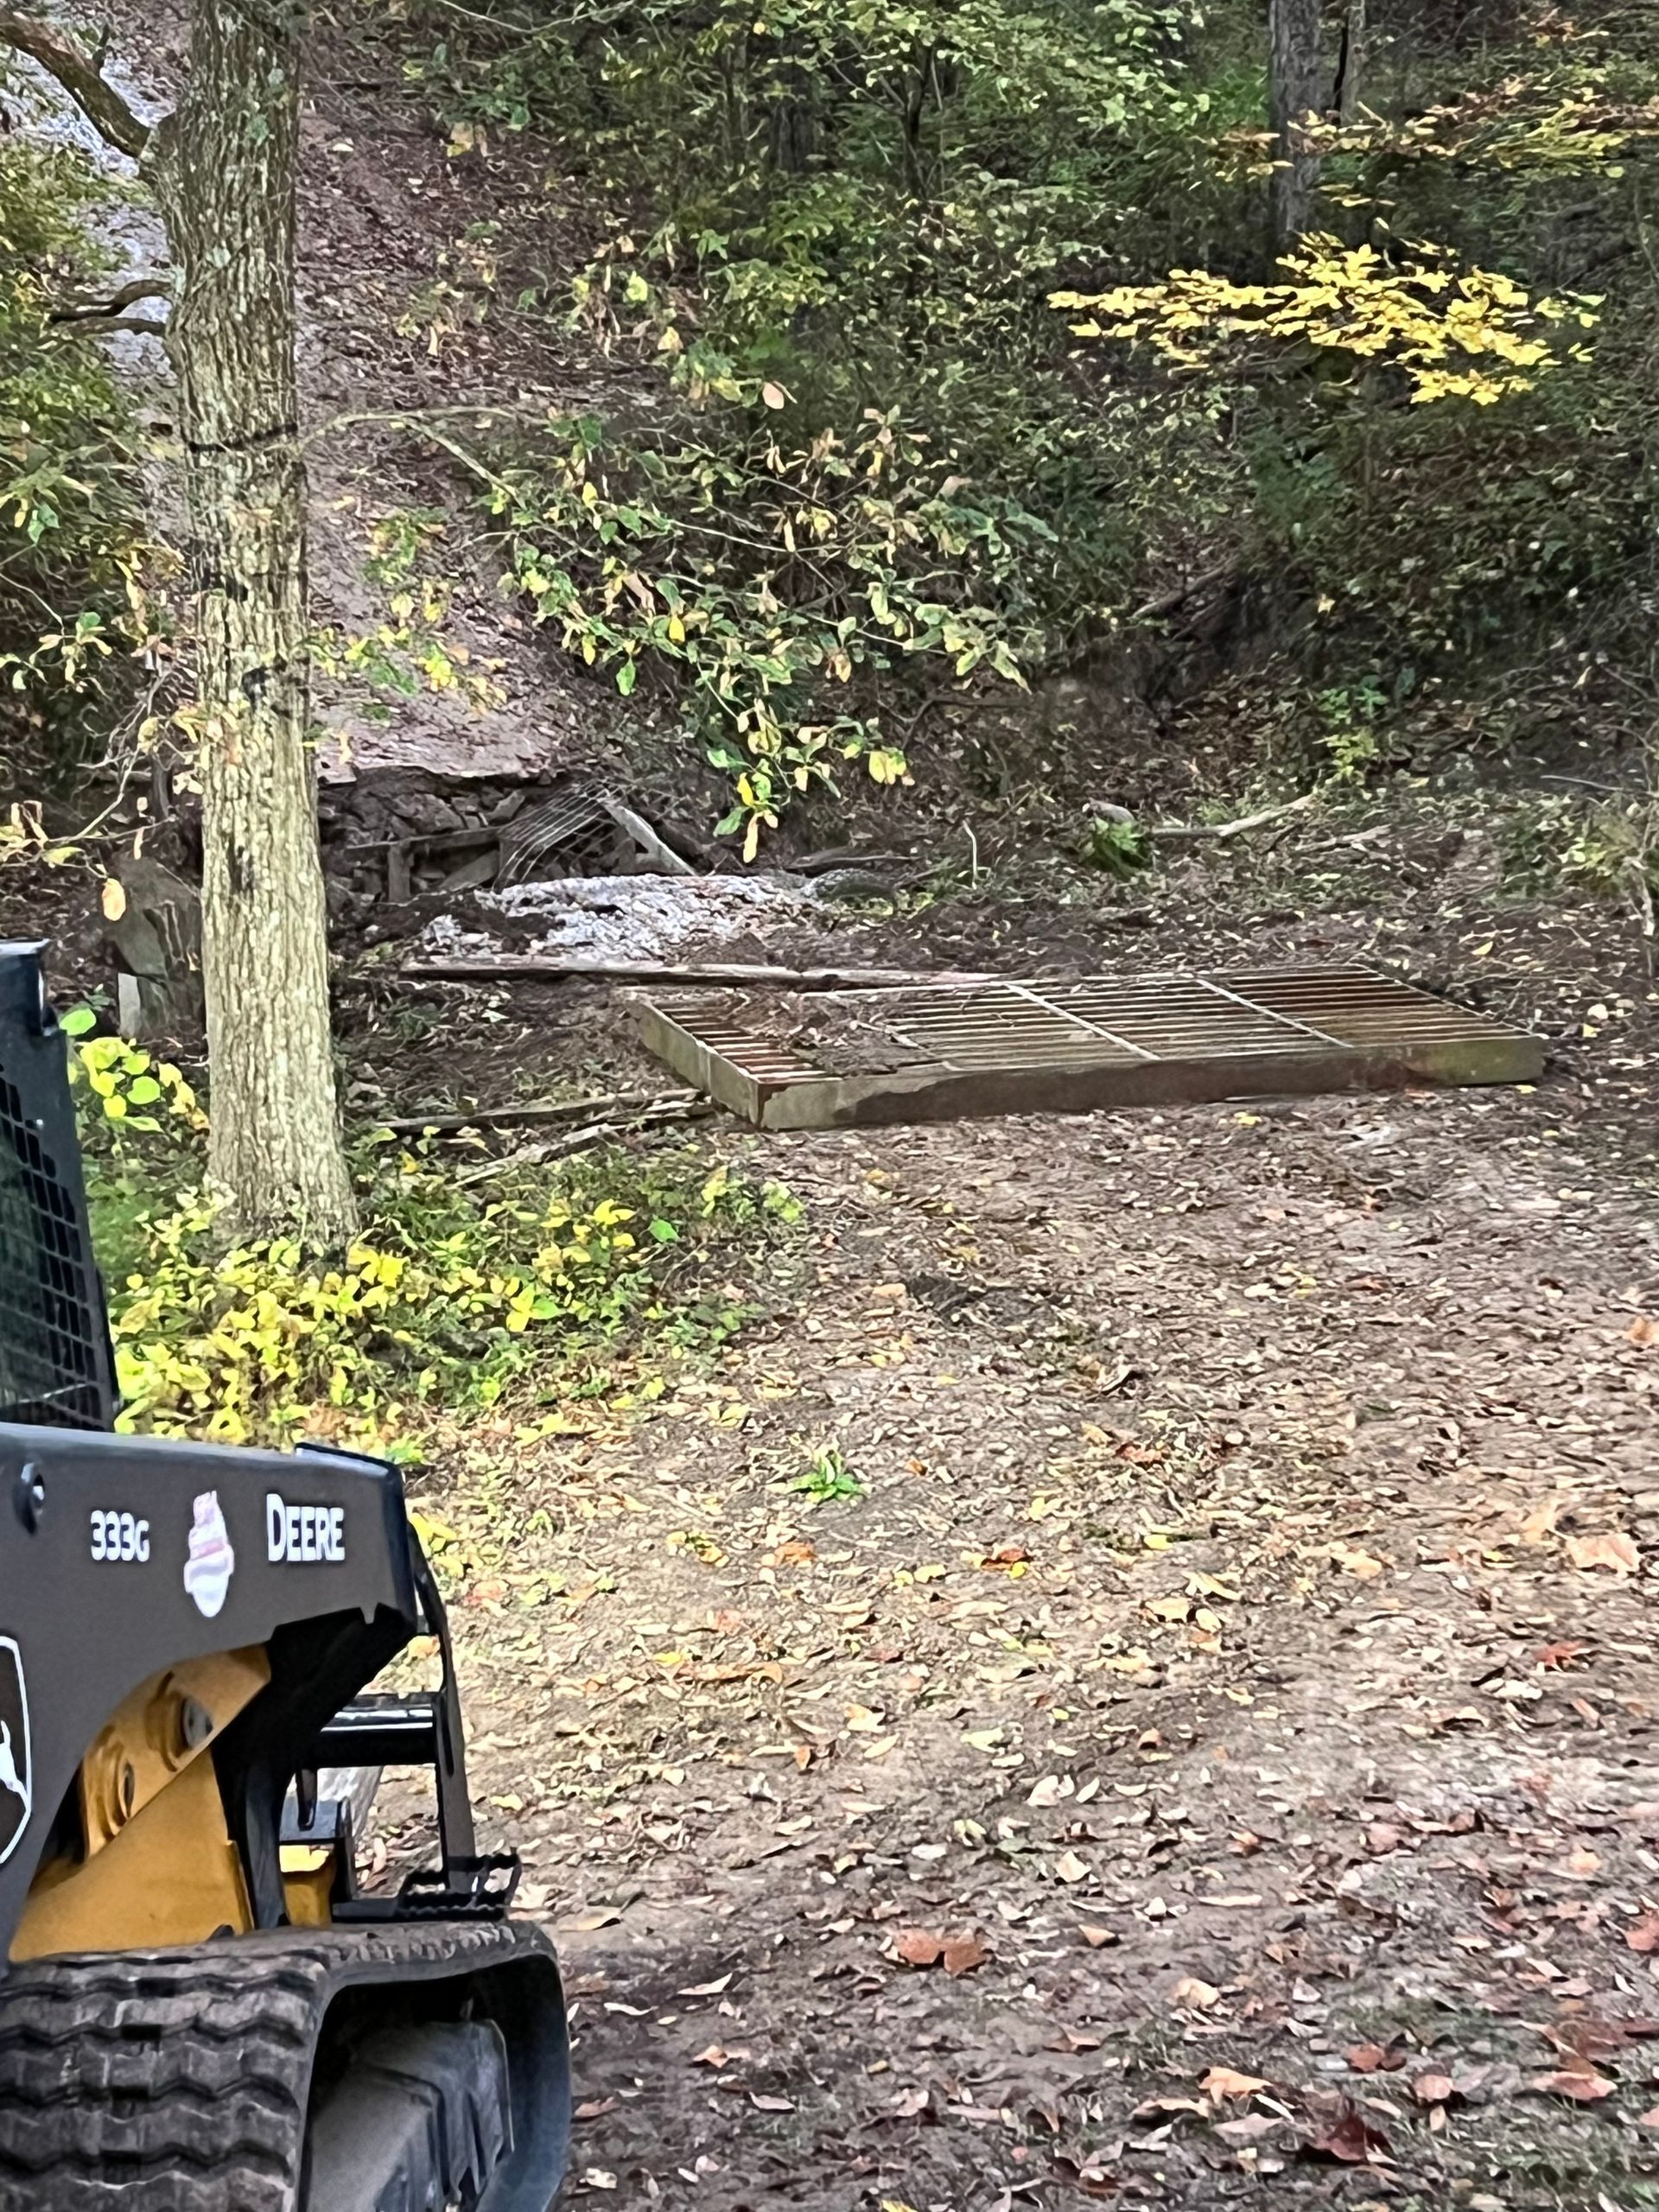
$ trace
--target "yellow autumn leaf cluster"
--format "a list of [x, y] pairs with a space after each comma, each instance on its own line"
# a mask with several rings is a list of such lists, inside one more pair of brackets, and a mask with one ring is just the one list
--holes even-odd
[[1286, 282], [1246, 286], [1203, 270], [1177, 270], [1159, 285], [1120, 288], [1098, 296], [1055, 292], [1050, 305], [1081, 315], [1072, 327], [1077, 337], [1147, 341], [1180, 368], [1209, 366], [1220, 351], [1249, 345], [1299, 346], [1402, 372], [1414, 404], [1458, 397], [1484, 406], [1529, 388], [1560, 359], [1556, 334], [1569, 327], [1587, 329], [1597, 321], [1590, 300], [1531, 297], [1503, 274], [1480, 269], [1455, 271], [1437, 248], [1420, 247], [1412, 264], [1397, 266], [1369, 245], [1351, 248], [1330, 235], [1313, 235], [1281, 262]]

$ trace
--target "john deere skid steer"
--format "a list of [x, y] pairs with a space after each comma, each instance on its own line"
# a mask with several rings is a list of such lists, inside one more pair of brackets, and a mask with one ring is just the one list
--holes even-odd
[[[564, 2006], [553, 1951], [538, 1930], [508, 1919], [518, 1862], [476, 1849], [444, 1611], [391, 1466], [320, 1448], [287, 1455], [117, 1436], [108, 1332], [92, 1257], [61, 1035], [43, 998], [37, 948], [0, 944], [0, 2212], [546, 2212], [563, 2171], [569, 2101]], [[317, 1780], [390, 1765], [428, 1765], [435, 1774], [440, 1859], [385, 1897], [358, 1893], [347, 1788], [330, 1796]], [[388, 1661], [420, 1635], [437, 1639], [442, 1688], [415, 1697], [365, 1694]]]

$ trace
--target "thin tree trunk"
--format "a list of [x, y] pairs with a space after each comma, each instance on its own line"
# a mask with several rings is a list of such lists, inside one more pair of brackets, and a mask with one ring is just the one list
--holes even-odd
[[212, 1096], [209, 1172], [234, 1236], [294, 1235], [334, 1246], [353, 1233], [356, 1211], [340, 1140], [330, 1036], [326, 916], [309, 751], [305, 471], [297, 425], [294, 276], [301, 15], [289, 0], [194, 0], [188, 89], [176, 113], [157, 130], [148, 162], [178, 268], [179, 299], [167, 336], [177, 377], [197, 609], [197, 734], [203, 798], [203, 964]]
[[1310, 113], [1318, 115], [1325, 105], [1319, 50], [1319, 0], [1269, 0], [1269, 122], [1275, 138], [1275, 163], [1271, 192], [1272, 231], [1274, 251], [1282, 251], [1310, 227], [1319, 168], [1319, 156], [1306, 150], [1304, 127]]
[[1346, 127], [1357, 120], [1363, 90], [1367, 8], [1365, 0], [1347, 0], [1335, 99], [1338, 123]]

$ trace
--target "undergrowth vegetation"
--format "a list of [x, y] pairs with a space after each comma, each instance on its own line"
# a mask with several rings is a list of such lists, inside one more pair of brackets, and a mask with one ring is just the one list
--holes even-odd
[[1207, 104], [1189, 85], [1181, 11], [1132, 0], [1009, 10], [982, 4], [837, 8], [807, 0], [762, 13], [723, 1], [695, 11], [655, 0], [643, 8], [551, 19], [528, 35], [454, 23], [410, 66], [465, 156], [505, 130], [547, 125], [604, 202], [609, 231], [571, 289], [519, 296], [518, 308], [574, 320], [599, 349], [656, 379], [648, 404], [498, 449], [489, 496], [537, 612], [627, 693], [643, 676], [676, 699], [694, 735], [729, 774], [750, 849], [790, 799], [853, 760], [881, 783], [906, 772], [904, 734], [921, 685], [1017, 684], [1083, 642], [1133, 598], [1155, 532], [1182, 504], [1193, 527], [1204, 517], [1214, 411], [1205, 395], [1128, 388], [1084, 404], [1046, 292], [1060, 270], [1108, 251], [1145, 143], [1179, 148]]
[[[1330, 102], [1306, 127], [1313, 185], [1300, 234], [1274, 243], [1267, 41], [1259, 4], [1134, 0], [566, 0], [531, 11], [510, 0], [382, 0], [348, 29], [395, 62], [452, 156], [461, 221], [400, 305], [440, 369], [493, 319], [527, 391], [580, 391], [568, 410], [499, 389], [431, 410], [418, 432], [467, 473], [512, 592], [575, 661], [730, 780], [722, 830], [749, 859], [803, 795], [956, 776], [976, 797], [975, 715], [1061, 674], [1145, 707], [1178, 751], [1210, 685], [1262, 671], [1250, 713], [1231, 716], [1233, 785], [1482, 772], [1500, 755], [1624, 754], [1643, 791], [1659, 694], [1654, 653], [1656, 271], [1649, 212], [1659, 176], [1659, 16], [1636, 0], [1480, 0], [1454, 10], [1369, 0], [1357, 96], [1332, 77], [1347, 11], [1326, 8], [1319, 63]], [[118, 709], [115, 639], [130, 602], [143, 628], [134, 424], [107, 360], [62, 310], [95, 279], [96, 178], [73, 152], [0, 138], [0, 747], [77, 760]], [[391, 619], [365, 639], [315, 639], [321, 664], [369, 685], [491, 693], [486, 666], [446, 647], [441, 511], [379, 515], [371, 579], [388, 591]], [[1134, 800], [1141, 759], [1131, 741], [1085, 791], [1012, 750], [1038, 805], [1071, 810], [1071, 844], [1096, 801]], [[1628, 887], [1658, 842], [1644, 817], [1611, 874]]]
[[718, 1346], [743, 1322], [751, 1294], [741, 1282], [742, 1251], [783, 1233], [799, 1210], [780, 1185], [754, 1183], [690, 1149], [639, 1157], [620, 1148], [553, 1172], [525, 1167], [492, 1179], [488, 1197], [475, 1197], [416, 1143], [372, 1133], [355, 1153], [363, 1229], [347, 1253], [327, 1265], [292, 1240], [225, 1249], [203, 1182], [206, 1116], [180, 1071], [121, 1038], [87, 1036], [94, 1017], [86, 1009], [67, 1018], [77, 1038], [71, 1075], [80, 1100], [94, 1239], [108, 1287], [124, 1430], [280, 1445], [309, 1434], [412, 1455], [432, 1414], [499, 1407], [527, 1439], [573, 1427], [582, 1399], [625, 1411], [661, 1396], [672, 1360]]
[[[486, 487], [516, 577], [569, 647], [620, 685], [670, 698], [732, 779], [750, 849], [791, 796], [861, 760], [879, 780], [904, 774], [917, 698], [1007, 685], [1171, 628], [1170, 584], [1202, 573], [1231, 593], [1240, 630], [1268, 638], [1313, 729], [1332, 690], [1375, 696], [1376, 757], [1573, 740], [1589, 721], [1637, 742], [1655, 705], [1648, 651], [1654, 432], [1649, 337], [1659, 307], [1645, 214], [1659, 152], [1659, 38], [1649, 10], [1601, 0], [1577, 13], [1504, 0], [1455, 17], [1388, 0], [1370, 7], [1361, 104], [1317, 129], [1316, 228], [1280, 269], [1268, 243], [1265, 50], [1257, 10], [1057, 0], [1006, 10], [976, 0], [790, 0], [764, 10], [724, 0], [523, 10], [493, 0], [474, 11], [398, 7], [416, 32], [406, 65], [461, 161], [496, 158], [514, 133], [547, 130], [601, 234], [574, 287], [543, 272], [499, 270], [498, 311], [573, 323], [622, 365], [616, 410], [493, 443]], [[1071, 327], [1087, 300], [1134, 346], [1105, 346]]]
[[116, 705], [129, 688], [127, 664], [112, 649], [125, 627], [143, 543], [137, 429], [132, 410], [102, 353], [81, 331], [55, 318], [101, 267], [85, 226], [104, 187], [83, 158], [70, 149], [35, 145], [20, 135], [0, 134], [0, 765], [38, 788], [60, 783], [99, 742]]

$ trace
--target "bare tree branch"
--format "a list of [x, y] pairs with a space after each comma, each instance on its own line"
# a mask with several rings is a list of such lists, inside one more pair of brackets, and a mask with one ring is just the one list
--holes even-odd
[[168, 327], [165, 321], [156, 318], [92, 315], [77, 321], [73, 327], [88, 334], [102, 334], [107, 332], [117, 331], [151, 335], [162, 339], [166, 338]]
[[[175, 289], [168, 278], [159, 276], [149, 276], [135, 279], [119, 288], [108, 300], [57, 309], [48, 319], [54, 326], [80, 326], [106, 323], [136, 303], [147, 299], [172, 299]], [[142, 322], [123, 326], [129, 327], [150, 327]]]
[[0, 7], [0, 42], [31, 57], [55, 79], [109, 144], [136, 159], [142, 156], [152, 132], [117, 90], [107, 83], [89, 55], [41, 20]]

